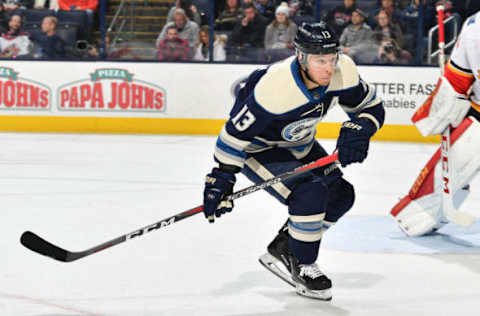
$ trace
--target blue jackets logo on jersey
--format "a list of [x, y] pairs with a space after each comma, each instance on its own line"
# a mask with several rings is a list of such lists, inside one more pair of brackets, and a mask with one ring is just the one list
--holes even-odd
[[282, 131], [282, 138], [288, 141], [292, 142], [301, 140], [313, 134], [316, 126], [320, 119], [321, 118], [307, 118], [302, 120], [291, 123], [284, 127]]

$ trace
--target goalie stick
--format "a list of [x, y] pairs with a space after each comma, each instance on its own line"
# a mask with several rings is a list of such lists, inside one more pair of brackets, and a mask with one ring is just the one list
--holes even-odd
[[[457, 210], [455, 208], [453, 204], [453, 193], [450, 189], [452, 177], [452, 165], [449, 159], [450, 145], [451, 145], [450, 138], [450, 125], [442, 132], [441, 139], [441, 153], [442, 175], [443, 182], [442, 195], [442, 207], [445, 217], [450, 221], [461, 226], [471, 226], [475, 219], [471, 214]], [[444, 20], [444, 6], [439, 4], [436, 8], [437, 11], [438, 27], [439, 64], [441, 75], [443, 75], [445, 60], [444, 50], [445, 46], [444, 27], [443, 18]]]
[[[42, 255], [47, 256], [61, 262], [71, 262], [88, 256], [137, 237], [143, 236], [145, 234], [166, 227], [203, 211], [203, 205], [199, 206], [166, 218], [155, 223], [141, 228], [98, 245], [83, 251], [75, 252], [69, 251], [59, 247], [47, 241], [31, 231], [25, 231], [21, 236], [20, 241], [22, 245], [31, 250]], [[284, 173], [260, 183], [247, 187], [228, 196], [224, 199], [232, 201], [252, 193], [266, 188], [290, 178], [307, 172], [313, 169], [330, 164], [338, 160], [338, 152], [333, 154], [319, 159], [313, 162]]]

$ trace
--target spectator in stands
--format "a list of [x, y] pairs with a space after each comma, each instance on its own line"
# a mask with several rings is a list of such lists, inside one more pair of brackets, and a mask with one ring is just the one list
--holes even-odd
[[9, 13], [10, 13], [17, 9], [22, 9], [33, 8], [33, 0], [4, 0], [2, 1], [3, 9]]
[[6, 0], [2, 1], [2, 6], [5, 11], [9, 13], [19, 8], [19, 2], [15, 0]]
[[364, 11], [357, 7], [352, 13], [351, 19], [351, 23], [344, 29], [341, 35], [339, 40], [342, 50], [342, 52], [351, 56], [355, 55], [355, 51], [360, 44], [366, 41], [369, 41], [373, 33], [370, 27], [365, 22], [367, 15]]
[[240, 4], [240, 0], [226, 0], [225, 8], [219, 15], [215, 22], [215, 29], [221, 31], [232, 31], [234, 27], [238, 20], [239, 20], [243, 17], [244, 13], [243, 9], [242, 9]]
[[412, 55], [407, 51], [400, 48], [394, 39], [385, 38], [381, 43], [380, 48], [379, 46], [377, 57], [374, 63], [379, 64], [410, 64], [412, 61]]
[[373, 11], [370, 17], [369, 24], [374, 29], [377, 25], [377, 20], [376, 18], [381, 10], [382, 10], [387, 14], [390, 21], [397, 24], [400, 23], [401, 17], [401, 13], [402, 12], [397, 9], [396, 9], [394, 0], [381, 0], [381, 6]]
[[86, 12], [87, 17], [85, 35], [86, 33], [86, 39], [89, 39], [91, 35], [91, 31], [94, 25], [94, 16], [98, 6], [98, 0], [58, 0], [58, 3], [61, 10], [81, 10]]
[[176, 8], [174, 14], [174, 21], [166, 24], [163, 28], [156, 41], [156, 45], [158, 48], [159, 42], [167, 38], [167, 31], [170, 26], [175, 26], [178, 31], [178, 37], [188, 42], [191, 48], [198, 41], [199, 25], [193, 21], [189, 20], [184, 10]]
[[98, 4], [98, 0], [58, 0], [58, 3], [61, 10], [82, 10], [87, 11], [91, 16], [97, 10]]
[[27, 0], [29, 1], [33, 1], [33, 8], [36, 9], [40, 10], [47, 9], [58, 11], [60, 9], [59, 5], [58, 0]]
[[[208, 26], [206, 24], [200, 28], [199, 35], [199, 41], [195, 44], [194, 51], [194, 55], [193, 60], [200, 61], [209, 61], [209, 34], [210, 30]], [[215, 35], [213, 45], [213, 61], [225, 61], [226, 59], [225, 45], [226, 41], [226, 35]]]
[[276, 5], [274, 0], [256, 0], [256, 5], [258, 14], [260, 14], [267, 18], [270, 21], [274, 20], [275, 16], [275, 9]]
[[42, 34], [33, 37], [32, 39], [35, 45], [33, 57], [38, 58], [47, 58], [51, 59], [60, 58], [64, 58], [66, 54], [65, 49], [66, 44], [64, 40], [56, 34], [57, 21], [56, 17], [52, 16], [47, 16], [43, 18], [41, 25]]
[[354, 0], [344, 0], [344, 4], [336, 7], [327, 13], [326, 19], [328, 24], [332, 27], [337, 35], [341, 35], [346, 26], [350, 23], [351, 19], [352, 12], [357, 8], [356, 1]]
[[[417, 42], [416, 37], [418, 33], [418, 29], [419, 7], [420, 0], [412, 0], [412, 2], [407, 8], [402, 11], [401, 16], [402, 23], [405, 29], [405, 46], [409, 51], [413, 51], [416, 47]], [[436, 24], [435, 18], [436, 16], [436, 10], [426, 1], [428, 0], [423, 0], [423, 15], [424, 13], [422, 36], [425, 37], [429, 29]]]
[[374, 30], [376, 32], [382, 33], [384, 37], [389, 38], [395, 39], [395, 40], [400, 47], [403, 47], [404, 43], [404, 37], [400, 25], [390, 20], [390, 17], [386, 11], [382, 9], [382, 10], [378, 11], [377, 15], [375, 18], [376, 22], [376, 26]]
[[171, 7], [167, 17], [167, 22], [173, 22], [174, 20], [175, 9], [183, 9], [188, 19], [198, 24], [196, 25], [201, 25], [202, 23], [201, 17], [196, 6], [192, 4], [192, 0], [176, 0], [175, 6]]
[[4, 8], [3, 5], [3, 1], [0, 0], [0, 34], [6, 32], [8, 28], [9, 14]]
[[297, 25], [289, 19], [289, 8], [287, 2], [283, 2], [276, 8], [275, 15], [276, 17], [274, 21], [267, 26], [265, 34], [265, 49], [267, 49], [267, 56], [269, 56], [269, 61], [271, 62], [279, 60], [293, 54], [294, 47], [293, 43], [297, 30]]
[[59, 5], [58, 0], [33, 0], [33, 8], [36, 9], [48, 9], [57, 11], [60, 9]]
[[29, 34], [24, 32], [21, 30], [22, 24], [22, 17], [17, 14], [13, 14], [10, 18], [8, 25], [8, 32], [2, 33], [2, 36], [0, 38], [0, 58], [11, 58], [26, 57], [31, 53], [32, 43], [29, 38]]
[[[33, 8], [39, 10], [48, 9], [49, 3], [55, 1], [43, 0], [33, 0]], [[58, 1], [56, 1], [57, 5], [58, 8]]]
[[245, 17], [238, 21], [233, 30], [231, 36], [231, 43], [230, 41], [232, 47], [249, 47], [264, 48], [264, 40], [265, 30], [268, 23], [268, 19], [258, 13], [256, 8], [254, 4], [248, 4], [244, 7], [245, 13]]
[[49, 9], [57, 11], [60, 9], [59, 2], [59, 0], [49, 0]]
[[265, 30], [269, 20], [258, 13], [255, 4], [248, 4], [244, 6], [245, 13], [245, 17], [238, 21], [231, 34], [229, 44], [229, 59], [236, 61], [259, 62], [265, 61], [264, 50], [264, 42]]
[[46, 9], [47, 7], [47, 1], [45, 0], [34, 0], [33, 8], [37, 10], [39, 10]]
[[[406, 28], [406, 32], [413, 34], [417, 32], [417, 28], [419, 12], [419, 6], [420, 0], [412, 0], [411, 4], [407, 8], [403, 10], [401, 14], [401, 18]], [[436, 11], [433, 7], [427, 0], [423, 0], [423, 9], [424, 17], [423, 21], [424, 31], [424, 35], [429, 28], [436, 24], [435, 15], [436, 17]]]
[[294, 16], [312, 16], [314, 15], [315, 5], [315, 0], [289, 0], [288, 5], [290, 9], [289, 13], [291, 17]]
[[158, 60], [169, 61], [177, 61], [188, 60], [190, 53], [190, 49], [189, 45], [187, 41], [179, 37], [179, 33], [177, 28], [174, 24], [167, 27], [166, 34], [166, 38], [160, 41], [157, 47], [157, 56]]

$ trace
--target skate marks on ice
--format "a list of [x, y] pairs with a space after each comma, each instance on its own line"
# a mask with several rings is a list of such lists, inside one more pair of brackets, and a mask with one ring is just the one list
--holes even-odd
[[[234, 281], [223, 284], [221, 287], [210, 292], [211, 296], [216, 298], [236, 296], [242, 293], [250, 295], [250, 297], [254, 297], [252, 293], [262, 296], [267, 302], [272, 302], [270, 308], [267, 306], [261, 307], [262, 312], [256, 311], [249, 312], [233, 311], [221, 315], [228, 316], [285, 316], [308, 315], [314, 315], [345, 316], [350, 314], [349, 310], [339, 307], [334, 301], [323, 301], [298, 295], [295, 291], [295, 289], [274, 275], [263, 269], [259, 263], [260, 271], [251, 271], [243, 273]], [[256, 302], [252, 302], [254, 306], [260, 307]], [[249, 301], [244, 303], [248, 305]]]
[[[51, 313], [47, 312], [33, 313], [27, 315], [34, 316], [106, 316], [106, 314], [101, 314], [86, 310], [88, 309], [75, 307], [74, 305], [62, 302], [62, 300], [52, 299], [47, 299], [23, 295], [0, 292], [0, 311], [6, 315], [15, 315], [19, 315], [17, 310], [15, 310], [15, 302], [17, 302], [23, 306], [31, 306], [31, 310], [54, 309], [63, 311], [61, 313], [57, 312]], [[8, 304], [9, 308], [2, 308], [1, 302], [2, 298], [10, 302]]]
[[390, 217], [384, 216], [346, 216], [339, 221], [336, 225], [332, 227], [324, 237], [322, 241], [322, 248], [358, 252], [387, 253], [441, 254], [457, 254], [480, 253], [480, 220], [477, 219], [471, 227], [462, 227], [452, 224], [447, 224], [438, 231], [427, 236], [415, 237], [407, 237], [398, 227]]
[[339, 316], [351, 315], [352, 311], [350, 307], [356, 305], [356, 300], [350, 297], [352, 290], [373, 291], [378, 284], [386, 280], [382, 274], [363, 272], [334, 272], [328, 273], [334, 284], [332, 288], [333, 299], [329, 301], [324, 301], [301, 296], [296, 293], [294, 288], [263, 268], [259, 263], [259, 270], [253, 270], [242, 273], [230, 282], [226, 282], [217, 288], [209, 292], [208, 296], [215, 297], [219, 303], [232, 297], [241, 297], [245, 296], [250, 299], [244, 302], [251, 307], [239, 309], [230, 313], [223, 313], [222, 316], [295, 316], [306, 315]]

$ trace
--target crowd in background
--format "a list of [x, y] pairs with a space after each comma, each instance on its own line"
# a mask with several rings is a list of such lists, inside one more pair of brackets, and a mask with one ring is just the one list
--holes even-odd
[[[431, 0], [338, 0], [335, 6], [325, 5], [319, 16], [333, 27], [339, 38], [343, 53], [347, 54], [360, 64], [413, 64], [419, 42], [424, 53], [421, 59], [425, 58], [428, 30], [437, 24], [435, 6], [441, 3], [446, 7], [446, 17], [453, 15], [460, 28], [464, 19], [480, 9], [480, 1]], [[213, 61], [250, 62], [272, 62], [294, 54], [293, 40], [299, 23], [315, 21], [315, 1], [283, 0], [225, 0], [220, 7], [216, 1], [214, 24], [215, 35]], [[203, 28], [204, 32], [199, 40], [199, 26], [202, 22], [194, 1], [186, 0], [177, 0], [169, 15], [172, 19], [161, 32], [157, 40], [158, 58], [164, 60], [195, 60], [202, 61], [209, 60], [208, 51], [208, 27]], [[423, 1], [423, 35], [418, 42], [419, 1]], [[176, 26], [179, 31], [175, 40], [165, 36], [166, 29]], [[187, 43], [192, 50], [189, 56], [178, 53]], [[335, 1], [321, 1], [331, 5]], [[187, 42], [180, 42], [179, 38]]]
[[82, 42], [88, 43], [91, 38], [92, 31], [95, 26], [98, 0], [0, 0], [0, 58], [36, 58], [53, 59], [69, 57], [77, 57], [75, 47]]
[[[323, 0], [321, 11], [316, 13], [315, 0], [227, 0], [215, 1], [214, 12], [210, 12], [197, 0], [177, 0], [172, 2], [165, 23], [152, 47], [156, 59], [164, 61], [194, 61], [273, 62], [294, 54], [293, 41], [298, 25], [303, 22], [311, 22], [318, 18], [325, 20], [333, 27], [340, 41], [342, 52], [352, 57], [359, 64], [412, 64], [419, 44], [425, 52], [427, 31], [436, 24], [435, 4], [443, 3], [448, 16], [456, 17], [460, 26], [464, 19], [480, 9], [480, 1], [474, 0]], [[0, 0], [0, 58], [100, 58], [100, 49], [92, 35], [92, 31], [98, 28], [98, 0]], [[124, 51], [110, 49], [112, 39], [110, 35], [105, 38], [106, 58], [122, 58]], [[423, 34], [422, 41], [418, 40], [419, 1], [423, 1]], [[208, 21], [213, 20], [213, 31]]]

